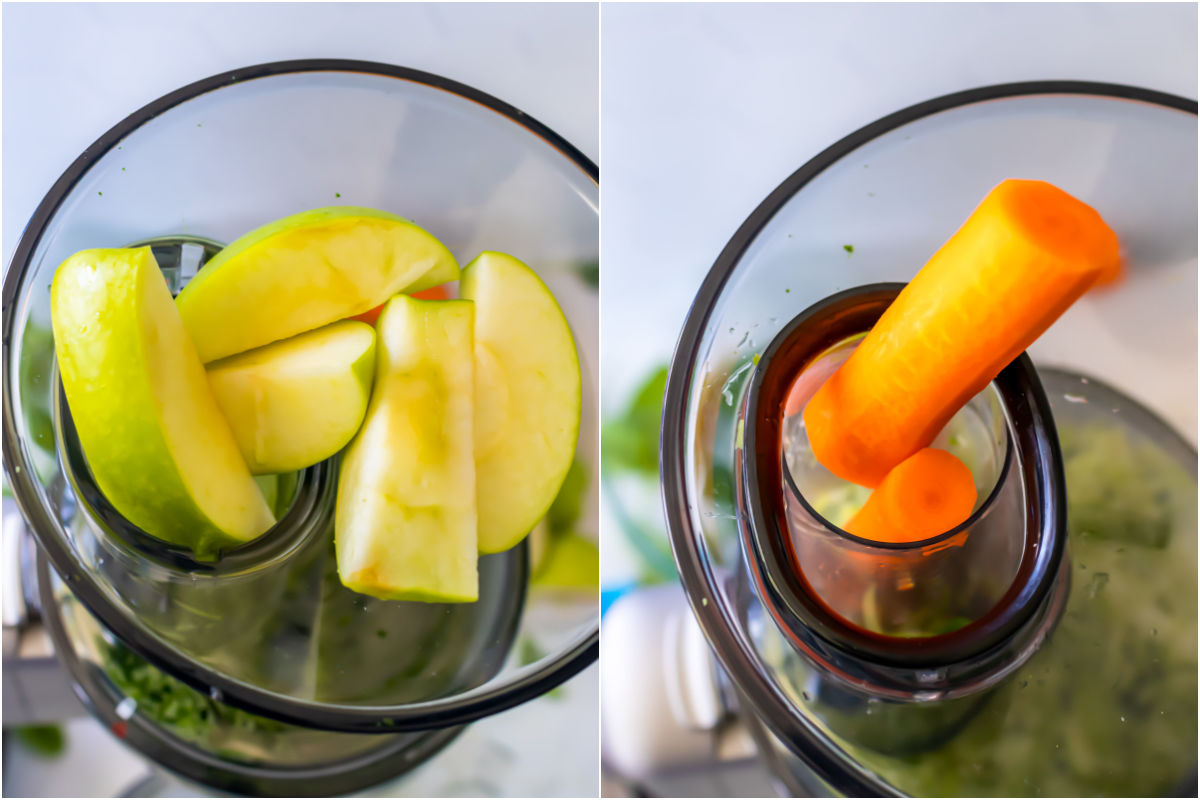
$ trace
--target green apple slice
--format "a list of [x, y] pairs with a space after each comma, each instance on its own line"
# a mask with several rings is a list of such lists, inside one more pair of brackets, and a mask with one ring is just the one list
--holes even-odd
[[579, 361], [568, 323], [549, 289], [531, 269], [512, 256], [486, 251], [463, 269], [459, 295], [476, 303], [475, 342], [476, 395], [475, 414], [476, 445], [475, 449], [480, 551], [487, 554], [506, 550], [519, 543], [546, 514], [571, 466], [579, 433], [582, 393]]
[[304, 212], [270, 223], [234, 241], [205, 266], [176, 298], [180, 314], [204, 364], [280, 340], [371, 310], [398, 292], [415, 292], [458, 278], [459, 269], [453, 255], [435, 237], [411, 222], [386, 212], [356, 207], [330, 207]]
[[343, 321], [207, 365], [207, 374], [212, 391], [253, 474], [283, 473], [302, 469], [335, 455], [351, 440], [363, 420], [370, 395], [375, 365], [375, 333], [371, 326], [355, 321]]
[[58, 268], [51, 289], [51, 314], [61, 380], [84, 454], [99, 487], [117, 510], [145, 532], [171, 543], [192, 548], [198, 558], [212, 558], [218, 549], [255, 538], [271, 526], [275, 519], [249, 472], [231, 432], [212, 395], [201, 363], [183, 326], [169, 290], [149, 247], [134, 249], [85, 250], [70, 257]]
[[335, 525], [337, 561], [341, 582], [351, 590], [385, 599], [439, 602], [473, 602], [478, 596], [475, 475], [473, 452], [473, 304], [459, 300], [429, 302], [399, 295], [388, 302], [377, 323], [377, 362], [375, 383], [364, 423], [344, 455], [339, 481]]

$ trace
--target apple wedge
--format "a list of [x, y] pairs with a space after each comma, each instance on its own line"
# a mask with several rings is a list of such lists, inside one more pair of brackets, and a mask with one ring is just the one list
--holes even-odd
[[343, 321], [207, 365], [208, 381], [252, 474], [292, 472], [315, 464], [339, 452], [356, 433], [366, 412], [375, 368], [375, 335], [373, 327], [357, 321]]
[[580, 368], [574, 341], [565, 317], [548, 288], [530, 268], [512, 256], [486, 251], [463, 269], [459, 296], [476, 304], [475, 331], [475, 451], [480, 553], [505, 551], [520, 542], [546, 514], [571, 466], [579, 433], [582, 394]]
[[176, 301], [185, 326], [204, 364], [290, 337], [368, 311], [399, 292], [414, 292], [457, 278], [459, 271], [453, 255], [433, 236], [410, 221], [382, 211], [355, 207], [331, 207], [304, 212], [278, 220], [237, 239], [214, 257], [180, 293]]
[[336, 556], [340, 579], [347, 588], [383, 599], [440, 602], [473, 602], [478, 596], [475, 475], [473, 452], [473, 304], [461, 300], [427, 301], [398, 295], [387, 303], [377, 323], [377, 361], [375, 382], [364, 423], [345, 453], [340, 472], [335, 521]]
[[57, 269], [51, 289], [51, 310], [60, 376], [79, 439], [93, 476], [112, 505], [131, 522], [156, 538], [192, 549], [198, 559], [212, 559], [220, 549], [257, 537], [273, 525], [274, 517], [249, 472], [228, 425], [215, 402], [200, 361], [182, 323], [165, 280], [148, 246], [136, 249], [85, 250], [70, 257]]

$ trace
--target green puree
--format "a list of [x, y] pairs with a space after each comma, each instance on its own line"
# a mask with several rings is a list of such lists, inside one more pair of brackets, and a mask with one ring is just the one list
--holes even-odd
[[104, 669], [117, 687], [136, 702], [138, 710], [182, 738], [212, 747], [219, 743], [221, 729], [230, 729], [253, 734], [274, 734], [288, 727], [283, 723], [254, 715], [218, 702], [154, 667], [121, 643], [110, 644], [102, 640], [98, 644], [104, 659]]
[[948, 744], [935, 751], [897, 758], [846, 746], [856, 758], [908, 794], [920, 796], [1140, 796], [1172, 794], [1180, 790], [1197, 762], [1197, 491], [1193, 478], [1161, 451], [1108, 424], [1060, 425], [1067, 481], [1069, 549], [1073, 576], [1067, 610], [1047, 644], [1014, 676], [987, 698], [979, 713]]

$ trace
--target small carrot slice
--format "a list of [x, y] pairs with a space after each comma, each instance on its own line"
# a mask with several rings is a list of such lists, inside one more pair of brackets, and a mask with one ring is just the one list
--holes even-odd
[[992, 190], [961, 227], [904, 288], [847, 361], [816, 392], [802, 413], [815, 457], [835, 475], [864, 486], [875, 487], [900, 462], [929, 445], [953, 415], [1025, 349], [1102, 276], [1119, 270], [1118, 238], [1094, 209], [1045, 181], [1007, 180]]
[[442, 300], [451, 299], [450, 284], [442, 284], [418, 292], [412, 293], [411, 296], [418, 299], [431, 300]]
[[374, 326], [383, 309], [386, 304], [382, 304], [378, 306], [360, 314], [348, 318], [348, 319], [362, 322]]
[[926, 448], [919, 451], [892, 469], [846, 526], [848, 532], [873, 541], [898, 543], [919, 541], [933, 537], [950, 530], [968, 519], [976, 503], [977, 493], [970, 469], [954, 455], [940, 449]]
[[[418, 292], [412, 293], [411, 296], [418, 299], [435, 300], [451, 299], [450, 284], [442, 284]], [[361, 321], [373, 326], [387, 303], [385, 303], [348, 319]]]

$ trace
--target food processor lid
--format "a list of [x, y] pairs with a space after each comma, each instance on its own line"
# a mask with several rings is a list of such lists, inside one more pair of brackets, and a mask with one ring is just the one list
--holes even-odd
[[[1196, 102], [1134, 87], [1050, 80], [986, 87], [931, 100], [876, 121], [823, 151], [776, 188], [732, 237], [700, 288], [672, 361], [664, 405], [661, 463], [665, 511], [677, 565], [697, 618], [748, 709], [822, 778], [848, 794], [1139, 793], [1175, 790], [1195, 772], [1195, 682], [1196, 198]], [[1069, 597], [1058, 628], [1026, 665], [962, 717], [962, 726], [924, 751], [897, 755], [868, 736], [884, 716], [879, 698], [860, 698], [836, 724], [811, 709], [821, 698], [750, 588], [737, 533], [735, 443], [745, 434], [736, 415], [762, 347], [798, 312], [838, 291], [881, 281], [907, 281], [996, 182], [1010, 177], [1047, 179], [1097, 208], [1121, 239], [1129, 274], [1117, 287], [1088, 294], [1029, 350], [1051, 405], [1065, 464], [1068, 530]], [[1138, 534], [1123, 543], [1099, 525], [1105, 513]], [[1171, 675], [1171, 686], [1149, 689], [1154, 669]], [[1138, 760], [1163, 767], [1152, 776], [1129, 765]], [[1137, 624], [1139, 614], [1155, 616], [1160, 625]], [[1004, 773], [988, 753], [1005, 752]], [[1116, 650], [1141, 653], [1129, 663]]]
[[[257, 224], [346, 195], [347, 201], [416, 214], [464, 261], [486, 246], [523, 254], [544, 277], [572, 322], [584, 368], [584, 418], [579, 456], [594, 466], [595, 380], [587, 368], [598, 350], [595, 270], [599, 168], [560, 136], [505, 102], [440, 76], [376, 62], [311, 59], [253, 66], [206, 78], [160, 98], [120, 121], [71, 164], [40, 204], [19, 242], [4, 287], [4, 459], [9, 483], [43, 550], [67, 586], [106, 628], [152, 663], [200, 690], [243, 709], [298, 724], [355, 732], [415, 731], [459, 725], [539, 696], [598, 658], [598, 604], [593, 592], [527, 590], [530, 569], [527, 545], [481, 559], [481, 602], [456, 605], [386, 603], [344, 590], [336, 578], [330, 545], [335, 464], [328, 462], [274, 484], [283, 522], [240, 555], [214, 568], [133, 535], [113, 535], [117, 520], [103, 514], [104, 496], [90, 490], [86, 464], [70, 436], [70, 419], [55, 374], [47, 292], [56, 265], [71, 252], [90, 246], [122, 246], [154, 234], [159, 249], [211, 253], [214, 240], [229, 241]], [[176, 291], [198, 265], [159, 262]], [[578, 503], [591, 514], [597, 502], [585, 486]], [[422, 157], [395, 159], [397, 141]], [[538, 226], [509, 224], [534, 213]], [[296, 163], [314, 166], [299, 183]], [[476, 155], [469, 165], [457, 157], [465, 147]]]

